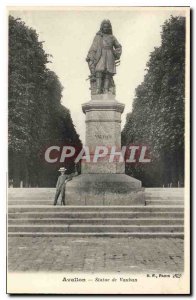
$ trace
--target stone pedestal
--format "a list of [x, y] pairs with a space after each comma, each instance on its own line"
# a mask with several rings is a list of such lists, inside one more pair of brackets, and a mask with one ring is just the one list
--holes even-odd
[[[95, 150], [96, 146], [106, 146], [109, 150], [112, 146], [116, 146], [116, 149], [121, 150], [121, 115], [124, 110], [124, 105], [115, 100], [114, 95], [107, 94], [103, 95], [96, 95], [92, 96], [92, 100], [82, 105], [82, 109], [86, 116], [86, 139], [85, 143], [89, 148], [93, 157]], [[125, 164], [117, 162], [109, 163], [109, 155], [104, 158], [100, 158], [97, 163], [86, 163], [84, 160], [82, 163], [82, 174], [89, 174], [112, 173], [114, 174], [118, 173], [125, 174]]]
[[[142, 187], [140, 181], [124, 174], [125, 172], [125, 163], [117, 161], [109, 162], [109, 156], [99, 159], [96, 163], [90, 162], [82, 161], [81, 175], [76, 177], [71, 181], [67, 183], [66, 194], [66, 203], [69, 205], [144, 205], [145, 201]], [[124, 105], [116, 100], [114, 95], [108, 94], [104, 94], [102, 95], [93, 95], [91, 101], [83, 104], [82, 109], [86, 116], [86, 138], [85, 145], [89, 147], [90, 153], [94, 154], [96, 146], [105, 146], [109, 149], [115, 146], [117, 152], [121, 150], [121, 115], [124, 110]]]

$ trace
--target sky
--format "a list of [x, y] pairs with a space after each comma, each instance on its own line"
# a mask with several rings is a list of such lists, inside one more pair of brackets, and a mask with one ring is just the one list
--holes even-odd
[[125, 104], [125, 109], [122, 115], [122, 129], [126, 120], [126, 114], [131, 111], [136, 88], [143, 80], [145, 72], [146, 64], [148, 62], [150, 53], [154, 50], [154, 47], [160, 46], [161, 40], [161, 26], [171, 15], [175, 16], [184, 15], [184, 11], [179, 8], [150, 8], [146, 9], [142, 8], [104, 8], [87, 8], [80, 9], [47, 8], [40, 9], [10, 9], [10, 14], [15, 17], [19, 17], [30, 27], [34, 28], [39, 36], [39, 40], [44, 42], [43, 47], [46, 52], [52, 55], [51, 62], [48, 67], [55, 72], [64, 88], [62, 100], [62, 104], [70, 110], [74, 125], [83, 143], [85, 143], [85, 116], [82, 111], [81, 104], [90, 101], [89, 81], [86, 80], [89, 74], [88, 66], [85, 59], [93, 39], [100, 26], [102, 19], [110, 19], [113, 29], [113, 33], [122, 46], [122, 53], [120, 66], [117, 67], [117, 73], [114, 77], [116, 88], [116, 99], [120, 102]]

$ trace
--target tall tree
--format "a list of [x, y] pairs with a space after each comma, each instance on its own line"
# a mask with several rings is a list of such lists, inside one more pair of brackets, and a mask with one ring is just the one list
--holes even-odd
[[127, 172], [137, 176], [143, 179], [145, 185], [166, 185], [171, 183], [176, 186], [180, 182], [183, 186], [184, 168], [184, 115], [185, 83], [185, 17], [172, 17], [163, 24], [161, 36], [162, 41], [160, 47], [154, 49], [147, 64], [146, 74], [143, 82], [137, 87], [132, 111], [127, 117], [126, 123], [122, 133], [122, 137], [124, 144], [129, 144], [130, 142], [147, 144], [150, 148], [152, 161], [151, 165], [134, 168], [127, 167]]
[[14, 186], [19, 186], [21, 180], [27, 186], [31, 185], [35, 186], [39, 185], [44, 186], [54, 184], [54, 169], [44, 164], [40, 159], [39, 151], [48, 145], [70, 141], [81, 146], [81, 142], [72, 121], [69, 110], [64, 107], [61, 103], [62, 93], [63, 88], [56, 74], [48, 69], [47, 65], [50, 56], [44, 52], [43, 43], [39, 41], [38, 35], [34, 29], [28, 27], [20, 19], [16, 19], [11, 16], [9, 16], [9, 98], [8, 102], [9, 126], [8, 136], [9, 140], [9, 179], [13, 180]]

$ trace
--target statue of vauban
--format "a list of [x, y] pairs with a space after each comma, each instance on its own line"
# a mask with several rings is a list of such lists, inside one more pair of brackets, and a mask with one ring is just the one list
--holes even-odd
[[116, 66], [121, 62], [119, 61], [122, 51], [122, 47], [115, 37], [112, 32], [112, 26], [110, 20], [103, 20], [101, 24], [100, 29], [97, 33], [89, 50], [86, 60], [88, 63], [91, 74], [89, 77], [91, 86], [91, 94], [101, 94], [110, 93], [115, 94], [115, 85], [112, 77], [116, 74]]

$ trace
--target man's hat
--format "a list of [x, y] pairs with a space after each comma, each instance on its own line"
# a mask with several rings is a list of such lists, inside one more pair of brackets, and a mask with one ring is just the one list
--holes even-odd
[[61, 167], [58, 171], [62, 172], [60, 171], [66, 171], [67, 169], [63, 167]]

